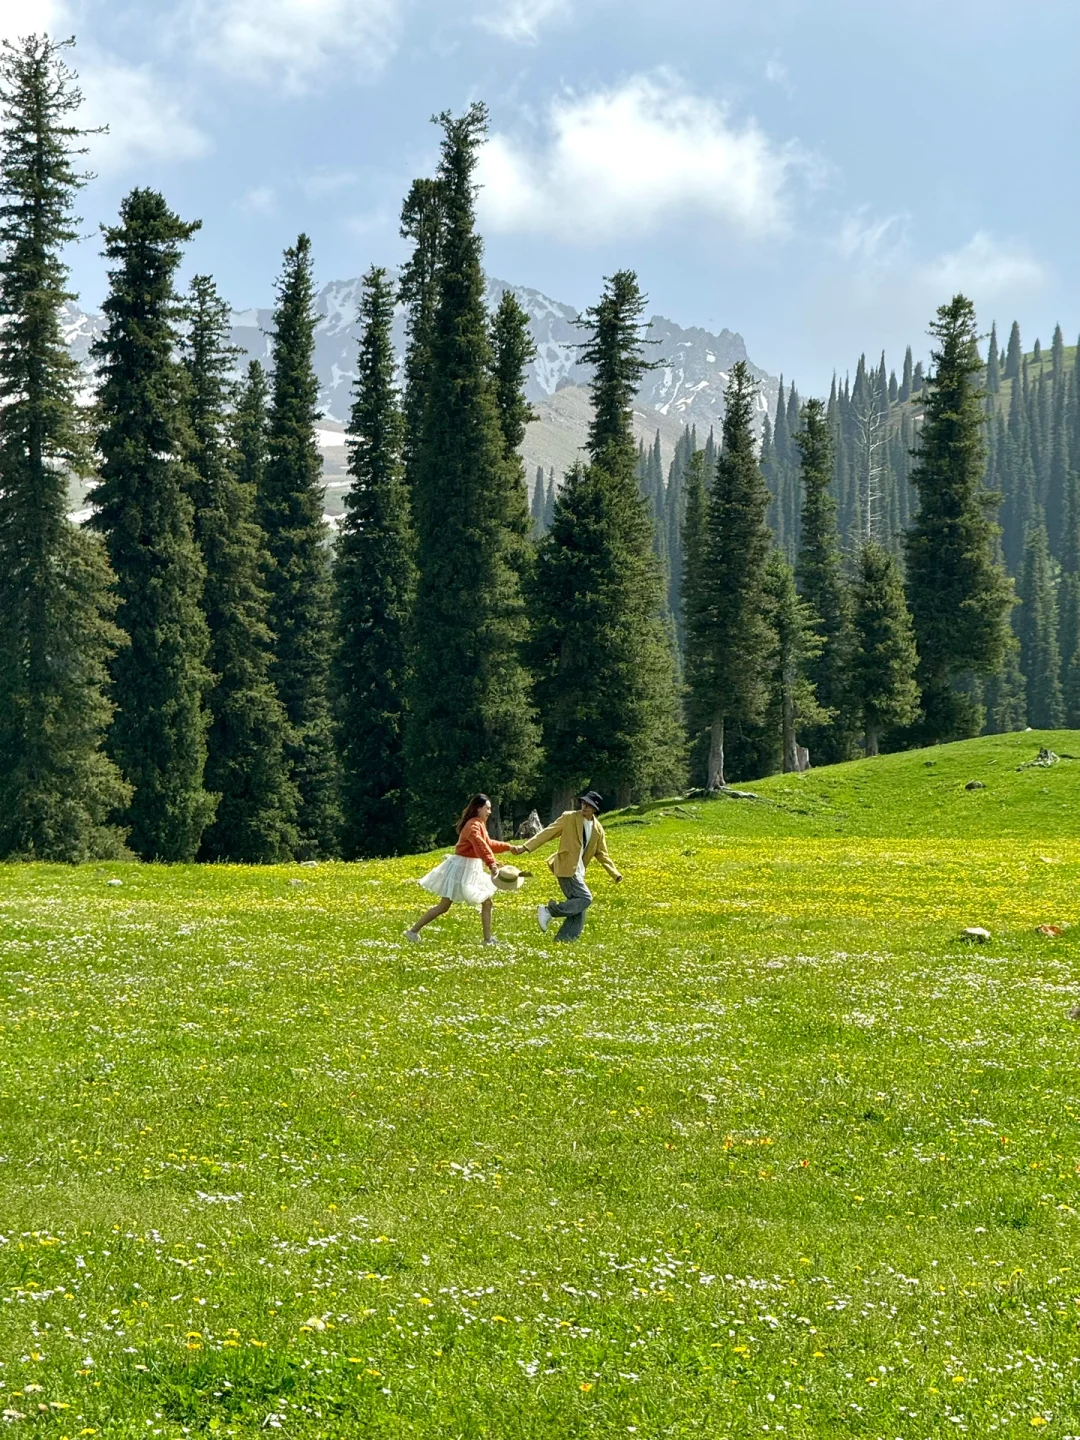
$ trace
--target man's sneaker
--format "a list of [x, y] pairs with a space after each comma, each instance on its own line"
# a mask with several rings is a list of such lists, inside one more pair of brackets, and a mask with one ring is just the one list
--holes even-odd
[[419, 943], [421, 938], [418, 932], [409, 927], [404, 933], [406, 939], [414, 943]]
[[546, 904], [540, 904], [537, 910], [537, 922], [542, 932], [546, 933], [551, 922], [552, 917], [549, 909]]

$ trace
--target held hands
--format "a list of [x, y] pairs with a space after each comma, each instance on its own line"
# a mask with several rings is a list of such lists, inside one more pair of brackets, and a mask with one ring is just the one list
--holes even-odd
[[511, 845], [509, 853], [510, 853], [516, 856], [527, 853], [527, 847], [523, 845]]

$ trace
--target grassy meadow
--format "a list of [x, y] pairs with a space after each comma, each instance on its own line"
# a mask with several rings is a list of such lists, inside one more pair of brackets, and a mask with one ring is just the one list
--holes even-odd
[[[5, 867], [0, 875], [0, 1410], [13, 1435], [377, 1437], [809, 1437], [1080, 1436], [1080, 1024], [1069, 1017], [1080, 998], [1080, 759], [1019, 771], [1043, 743], [1080, 758], [1080, 734], [1023, 734], [864, 762], [753, 786], [772, 803], [697, 801], [612, 818], [609, 845], [626, 878], [617, 889], [599, 872], [584, 943], [563, 947], [540, 935], [532, 911], [550, 888], [541, 874], [495, 906], [499, 949], [482, 949], [478, 915], [458, 907], [410, 947], [401, 932], [423, 907], [423, 859], [311, 868]], [[963, 926], [985, 925], [992, 940], [974, 948], [958, 938]]]

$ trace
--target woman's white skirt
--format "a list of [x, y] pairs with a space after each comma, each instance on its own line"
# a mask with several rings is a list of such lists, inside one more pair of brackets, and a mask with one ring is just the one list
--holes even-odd
[[462, 902], [477, 906], [492, 897], [496, 892], [490, 873], [482, 860], [453, 854], [445, 857], [442, 862], [418, 881], [420, 886], [434, 895], [456, 902]]

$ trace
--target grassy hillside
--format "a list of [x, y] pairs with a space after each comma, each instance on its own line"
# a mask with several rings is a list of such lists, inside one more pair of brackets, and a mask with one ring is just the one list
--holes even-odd
[[[457, 909], [410, 948], [400, 932], [421, 907], [424, 858], [351, 867], [13, 867], [0, 871], [0, 1407], [16, 1430], [47, 1436], [513, 1437], [900, 1437], [1074, 1435], [1080, 1407], [1080, 1211], [1078, 928], [1046, 936], [1036, 926], [1080, 919], [1080, 850], [1067, 819], [1080, 762], [1018, 773], [1046, 737], [1028, 734], [884, 759], [754, 786], [779, 806], [714, 800], [613, 818], [610, 845], [627, 878], [617, 889], [600, 876], [584, 943], [562, 948], [538, 933], [531, 910], [548, 889], [540, 874], [496, 906], [501, 949], [481, 949], [477, 915]], [[965, 925], [985, 924], [993, 939], [973, 949], [958, 938]], [[1053, 749], [1080, 754], [1080, 735], [1055, 735]]]
[[[803, 775], [777, 776], [743, 787], [773, 803], [757, 807], [727, 803], [714, 821], [727, 833], [791, 835], [912, 835], [974, 838], [1064, 836], [1076, 835], [1080, 803], [1080, 731], [1028, 731], [902, 753], [810, 771]], [[1048, 769], [1030, 766], [1042, 747], [1056, 752], [1062, 762]], [[972, 781], [985, 788], [967, 790]]]

